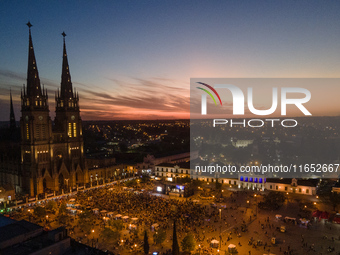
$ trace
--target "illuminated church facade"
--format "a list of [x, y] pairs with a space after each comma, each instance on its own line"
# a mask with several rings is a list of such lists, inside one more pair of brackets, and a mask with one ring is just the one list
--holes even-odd
[[[12, 185], [16, 192], [20, 192], [28, 194], [32, 196], [50, 191], [62, 191], [78, 185], [82, 185], [89, 182], [89, 175], [84, 154], [82, 128], [82, 121], [80, 116], [79, 103], [79, 96], [73, 89], [66, 50], [65, 38], [66, 34], [62, 32], [63, 38], [63, 52], [62, 71], [60, 88], [55, 94], [55, 102], [56, 106], [55, 113], [54, 126], [49, 113], [48, 96], [47, 91], [41, 85], [33, 45], [31, 33], [31, 24], [27, 23], [29, 30], [29, 43], [27, 77], [27, 83], [23, 88], [21, 94], [20, 142], [20, 158], [17, 163], [17, 167], [10, 166], [3, 160], [0, 172], [0, 177], [2, 182]], [[10, 113], [11, 126], [15, 124], [12, 101], [11, 102], [11, 115]]]

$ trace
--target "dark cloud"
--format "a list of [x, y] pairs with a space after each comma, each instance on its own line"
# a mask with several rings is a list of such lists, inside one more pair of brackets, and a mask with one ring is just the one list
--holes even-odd
[[4, 77], [11, 80], [17, 80], [15, 81], [25, 82], [26, 80], [26, 74], [14, 72], [6, 70], [1, 70], [0, 68], [0, 76]]
[[83, 100], [90, 101], [95, 104], [103, 107], [112, 106], [122, 106], [134, 109], [138, 109], [167, 112], [189, 112], [189, 90], [184, 88], [179, 88], [163, 84], [168, 81], [175, 82], [175, 80], [165, 79], [166, 80], [159, 79], [161, 82], [157, 82], [153, 80], [134, 78], [133, 77], [134, 83], [132, 83], [115, 79], [109, 79], [121, 88], [125, 95], [120, 95], [118, 91], [114, 95], [108, 92], [100, 92], [89, 89], [82, 89], [83, 97], [82, 95]]

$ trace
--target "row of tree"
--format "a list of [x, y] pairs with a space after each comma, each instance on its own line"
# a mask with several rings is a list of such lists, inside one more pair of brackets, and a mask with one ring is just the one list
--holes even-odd
[[[185, 253], [190, 253], [194, 250], [196, 246], [196, 242], [193, 234], [191, 233], [190, 233], [184, 237], [181, 243], [182, 249]], [[180, 248], [178, 244], [177, 235], [176, 221], [174, 221], [173, 233], [172, 254], [175, 255], [179, 255], [180, 252]], [[161, 229], [154, 234], [154, 241], [156, 244], [160, 244], [164, 242], [166, 238], [166, 231], [162, 229]], [[146, 230], [144, 233], [144, 243], [143, 245], [144, 253], [147, 254], [149, 253], [149, 248], [148, 235]]]

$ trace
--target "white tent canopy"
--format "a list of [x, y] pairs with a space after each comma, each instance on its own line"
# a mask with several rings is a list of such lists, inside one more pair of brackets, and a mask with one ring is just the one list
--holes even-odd
[[153, 227], [158, 227], [159, 225], [160, 224], [156, 223], [151, 226]]
[[219, 242], [218, 240], [214, 239], [211, 241], [211, 243], [216, 244], [220, 243]]
[[138, 227], [136, 225], [132, 224], [130, 224], [129, 227], [131, 229], [136, 229]]

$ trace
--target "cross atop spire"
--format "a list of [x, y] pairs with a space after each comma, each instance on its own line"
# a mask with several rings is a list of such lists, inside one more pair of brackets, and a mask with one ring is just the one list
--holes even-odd
[[66, 34], [63, 30], [63, 33], [61, 34], [63, 37], [64, 39], [66, 36]]
[[29, 21], [26, 25], [29, 27], [29, 47], [27, 77], [27, 95], [30, 97], [41, 97], [42, 95], [38, 70], [37, 71], [37, 66], [35, 56], [32, 39], [31, 33], [31, 29], [32, 25]]
[[33, 26], [30, 22], [29, 20], [28, 23], [25, 24], [29, 27], [29, 29]]

